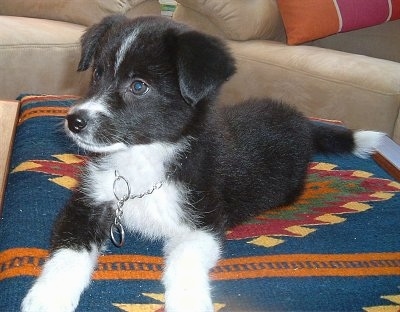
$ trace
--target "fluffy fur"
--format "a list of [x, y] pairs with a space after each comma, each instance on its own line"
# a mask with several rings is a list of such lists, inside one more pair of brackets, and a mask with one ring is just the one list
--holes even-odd
[[[162, 186], [144, 197], [127, 200], [123, 207], [122, 223], [126, 229], [137, 232], [150, 239], [161, 239], [165, 241], [165, 272], [162, 280], [165, 286], [166, 310], [170, 312], [213, 311], [208, 276], [208, 272], [217, 262], [224, 233], [228, 228], [246, 220], [264, 210], [292, 203], [302, 192], [308, 164], [313, 152], [354, 153], [363, 157], [374, 150], [382, 134], [375, 132], [353, 132], [343, 127], [310, 121], [292, 107], [266, 99], [254, 100], [228, 107], [214, 107], [214, 100], [220, 87], [235, 71], [234, 60], [222, 41], [163, 18], [145, 17], [131, 20], [121, 16], [112, 16], [91, 27], [82, 38], [82, 55], [79, 67], [81, 71], [93, 66], [93, 77], [87, 97], [70, 109], [66, 121], [66, 133], [81, 147], [96, 154], [88, 162], [81, 175], [81, 182], [57, 220], [51, 242], [51, 255], [43, 271], [22, 303], [22, 311], [73, 311], [78, 304], [80, 295], [89, 284], [91, 274], [101, 249], [107, 242], [117, 205], [113, 190], [116, 170], [129, 182], [132, 194], [141, 194], [151, 189], [154, 184], [162, 182]], [[127, 186], [117, 182], [116, 192], [123, 194]], [[71, 264], [67, 266], [62, 265], [66, 260]]]

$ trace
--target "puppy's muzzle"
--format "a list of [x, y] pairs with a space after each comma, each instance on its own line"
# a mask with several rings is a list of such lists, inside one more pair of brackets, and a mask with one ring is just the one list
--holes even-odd
[[86, 118], [80, 114], [74, 113], [67, 116], [67, 122], [69, 130], [74, 133], [78, 133], [82, 131], [82, 130], [86, 128], [87, 124]]

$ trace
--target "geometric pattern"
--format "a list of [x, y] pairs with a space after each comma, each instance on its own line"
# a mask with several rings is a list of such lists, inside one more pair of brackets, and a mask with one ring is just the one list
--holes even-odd
[[[304, 237], [316, 231], [318, 226], [325, 225], [331, 225], [347, 221], [345, 214], [361, 213], [373, 207], [367, 202], [382, 201], [392, 198], [396, 192], [400, 192], [400, 183], [390, 180], [372, 177], [371, 173], [358, 170], [335, 170], [336, 165], [328, 163], [317, 163], [313, 162], [309, 167], [305, 190], [298, 200], [294, 204], [276, 209], [268, 210], [247, 222], [236, 227], [227, 233], [227, 238], [231, 240], [239, 240], [248, 239], [247, 243], [265, 247], [273, 247], [285, 242], [284, 237]], [[11, 173], [26, 171], [37, 172], [58, 176], [49, 180], [69, 189], [75, 187], [77, 183], [76, 177], [80, 166], [86, 161], [84, 156], [70, 154], [53, 155], [58, 161], [46, 160], [31, 160], [18, 165]]]
[[304, 237], [316, 231], [316, 226], [337, 224], [346, 221], [346, 214], [361, 213], [372, 208], [371, 202], [388, 200], [393, 197], [395, 192], [400, 192], [400, 184], [391, 180], [375, 178], [370, 173], [357, 170], [335, 170], [336, 165], [327, 163], [311, 163], [309, 169], [305, 190], [302, 195], [294, 204], [276, 209], [269, 210], [246, 223], [238, 226], [228, 233], [228, 239], [239, 239], [252, 238], [248, 243], [266, 247], [272, 247], [284, 242], [284, 236], [297, 237]]
[[381, 296], [381, 298], [391, 302], [393, 304], [388, 305], [384, 305], [371, 307], [367, 307], [363, 308], [364, 311], [369, 312], [399, 312], [400, 310], [400, 294], [396, 295], [391, 295]]
[[[307, 310], [368, 311], [372, 312], [399, 310], [400, 260], [400, 218], [400, 185], [394, 181], [371, 159], [362, 160], [350, 155], [315, 155], [310, 165], [304, 193], [294, 204], [267, 211], [228, 232], [222, 258], [211, 272], [215, 311], [280, 311]], [[87, 158], [77, 154], [78, 150], [62, 133], [62, 117], [76, 98], [68, 96], [30, 96], [22, 99], [21, 112], [14, 145], [0, 228], [0, 311], [19, 311], [20, 302], [48, 255], [48, 241], [52, 222], [76, 185], [76, 175]], [[163, 290], [160, 280], [163, 268], [162, 247], [159, 242], [149, 242], [130, 234], [129, 243], [119, 249], [109, 244], [100, 258], [91, 284], [82, 296], [77, 312], [163, 311]]]

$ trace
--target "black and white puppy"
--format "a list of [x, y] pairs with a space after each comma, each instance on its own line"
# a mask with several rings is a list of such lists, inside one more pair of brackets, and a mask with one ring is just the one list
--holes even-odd
[[112, 233], [116, 245], [123, 243], [124, 230], [141, 233], [146, 238], [164, 240], [165, 266], [162, 281], [165, 286], [165, 307], [168, 312], [213, 311], [208, 274], [219, 258], [222, 240], [227, 229], [267, 209], [292, 203], [302, 192], [308, 165], [313, 152], [354, 153], [364, 158], [376, 148], [382, 134], [370, 131], [353, 132], [343, 127], [311, 122], [293, 108], [267, 99], [250, 101], [229, 107], [214, 107], [214, 100], [220, 87], [235, 71], [234, 60], [221, 40], [201, 33], [167, 19], [156, 17], [143, 17], [131, 20], [121, 16], [110, 16], [90, 28], [82, 38], [82, 55], [78, 70], [85, 71], [92, 65], [93, 76], [89, 92], [86, 98], [70, 109], [66, 121], [66, 131], [78, 146], [96, 154], [86, 165], [81, 175], [81, 182], [57, 220], [51, 242], [51, 254], [38, 278], [22, 303], [22, 311], [72, 311], [77, 307], [80, 296], [89, 283], [99, 254]]

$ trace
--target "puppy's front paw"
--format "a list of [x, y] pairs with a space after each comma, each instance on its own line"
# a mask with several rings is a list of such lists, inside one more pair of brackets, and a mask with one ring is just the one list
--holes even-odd
[[188, 312], [186, 311], [195, 312], [213, 312], [214, 310], [212, 302], [209, 291], [203, 289], [197, 288], [199, 289], [192, 289], [189, 291], [175, 290], [170, 290], [165, 293], [165, 308], [166, 312]]
[[74, 311], [78, 304], [79, 300], [79, 296], [69, 294], [60, 288], [55, 289], [54, 287], [50, 287], [44, 283], [39, 282], [34, 285], [23, 300], [21, 307], [21, 312], [70, 312]]
[[211, 296], [208, 272], [217, 262], [219, 255], [219, 242], [213, 235], [207, 232], [195, 231], [172, 239], [165, 245], [166, 259], [166, 265], [163, 278], [163, 282], [166, 290], [165, 295], [165, 306], [167, 312], [210, 312], [214, 311]]
[[41, 274], [22, 302], [21, 309], [24, 312], [67, 312], [74, 311], [78, 304], [81, 294], [89, 284], [92, 272], [96, 263], [98, 250], [94, 247], [90, 252], [85, 250], [60, 249], [54, 253], [44, 265], [43, 269]]

